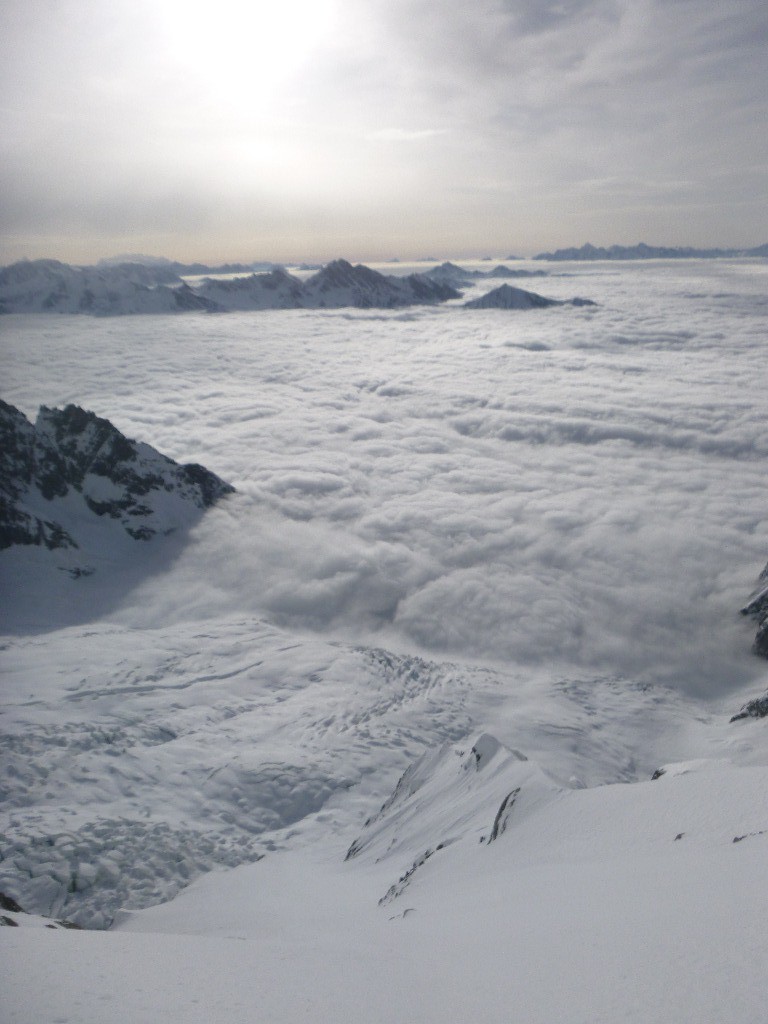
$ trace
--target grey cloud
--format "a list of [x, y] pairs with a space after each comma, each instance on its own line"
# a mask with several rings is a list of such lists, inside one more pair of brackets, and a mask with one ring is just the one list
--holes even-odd
[[149, 229], [187, 249], [196, 233], [199, 256], [206, 246], [263, 246], [272, 257], [338, 255], [338, 239], [351, 240], [365, 259], [370, 250], [424, 252], [452, 239], [454, 245], [511, 250], [519, 237], [533, 250], [559, 244], [633, 242], [644, 236], [661, 243], [760, 244], [765, 230], [762, 178], [768, 159], [765, 136], [753, 127], [765, 120], [764, 4], [749, 0], [727, 10], [712, 1], [584, 0], [562, 3], [491, 0], [437, 5], [416, 0], [370, 0], [344, 8], [338, 30], [262, 108], [226, 93], [169, 54], [167, 28], [151, 4], [74, 4], [5, 6], [0, 41], [0, 81], [6, 101], [0, 119], [4, 233], [67, 244], [67, 238], [145, 237]]

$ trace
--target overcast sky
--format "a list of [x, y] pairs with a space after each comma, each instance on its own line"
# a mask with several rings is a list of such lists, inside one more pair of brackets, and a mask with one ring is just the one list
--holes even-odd
[[119, 252], [146, 252], [186, 259], [313, 259], [526, 254], [561, 245], [625, 243], [753, 246], [768, 241], [768, 12], [764, 0], [409, 0], [114, 0], [5, 0], [0, 9], [0, 262], [42, 255], [83, 262]]

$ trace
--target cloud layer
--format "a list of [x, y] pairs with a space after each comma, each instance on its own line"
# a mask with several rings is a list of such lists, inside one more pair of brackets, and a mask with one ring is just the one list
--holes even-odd
[[764, 425], [764, 266], [722, 263], [588, 268], [549, 278], [540, 290], [560, 299], [580, 292], [600, 306], [511, 312], [445, 308], [393, 313], [295, 311], [103, 321], [10, 317], [1, 321], [7, 399], [30, 415], [39, 404], [79, 403], [180, 461], [199, 461], [236, 486], [239, 494], [208, 515], [175, 567], [130, 596], [121, 615], [138, 626], [234, 612], [266, 616], [280, 624], [477, 661], [488, 659], [533, 666], [564, 664], [711, 692], [745, 679], [759, 668], [748, 655], [752, 634], [736, 614], [765, 558]]

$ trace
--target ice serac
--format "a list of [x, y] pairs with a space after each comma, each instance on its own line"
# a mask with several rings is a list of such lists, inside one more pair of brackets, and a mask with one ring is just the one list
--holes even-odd
[[198, 464], [179, 465], [146, 444], [129, 439], [105, 419], [71, 404], [61, 410], [42, 407], [34, 425], [16, 408], [0, 400], [0, 549], [21, 545], [45, 546], [49, 549], [87, 547], [88, 524], [107, 519], [135, 540], [149, 540], [158, 533], [166, 534], [189, 522], [234, 488]]

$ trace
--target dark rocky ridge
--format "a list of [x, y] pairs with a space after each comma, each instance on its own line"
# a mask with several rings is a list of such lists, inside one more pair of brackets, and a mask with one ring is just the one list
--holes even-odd
[[768, 565], [766, 565], [758, 579], [758, 586], [751, 596], [749, 601], [741, 610], [742, 615], [750, 617], [757, 622], [758, 628], [752, 651], [759, 656], [768, 658]]
[[[741, 610], [741, 614], [755, 620], [758, 627], [752, 649], [754, 654], [764, 658], [768, 658], [768, 565], [766, 565], [758, 579], [758, 585], [747, 603]], [[768, 692], [747, 702], [736, 715], [731, 718], [731, 722], [749, 718], [762, 718], [768, 716]]]
[[82, 547], [76, 530], [99, 518], [112, 521], [134, 540], [149, 540], [158, 533], [169, 533], [235, 489], [198, 464], [180, 465], [145, 444], [128, 439], [107, 420], [71, 404], [62, 410], [42, 407], [34, 425], [16, 408], [0, 400], [0, 549], [21, 545], [44, 546], [50, 550]]

